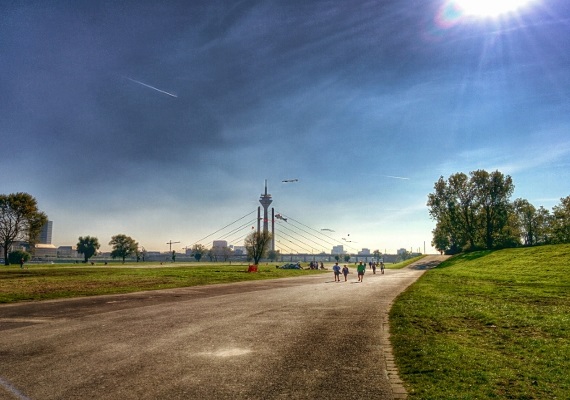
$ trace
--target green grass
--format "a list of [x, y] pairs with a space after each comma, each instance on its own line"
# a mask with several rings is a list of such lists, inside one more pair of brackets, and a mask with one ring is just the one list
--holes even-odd
[[408, 390], [410, 398], [429, 399], [570, 399], [570, 244], [488, 252], [478, 252], [454, 257], [425, 275], [397, 299], [390, 313], [391, 337], [400, 374]]
[[202, 285], [299, 276], [323, 272], [314, 270], [284, 270], [275, 268], [275, 265], [260, 265], [258, 273], [247, 273], [247, 265], [231, 265], [198, 263], [198, 265], [191, 265], [163, 266], [159, 268], [141, 268], [141, 264], [85, 267], [73, 265], [27, 265], [28, 269], [20, 269], [19, 266], [0, 267], [0, 303], [8, 303], [21, 301], [40, 300], [123, 293]]

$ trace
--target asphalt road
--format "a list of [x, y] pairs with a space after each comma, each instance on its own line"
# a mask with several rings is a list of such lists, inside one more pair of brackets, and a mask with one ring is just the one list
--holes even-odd
[[393, 399], [394, 395], [387, 375], [385, 353], [388, 310], [395, 297], [430, 267], [440, 262], [443, 257], [433, 256], [403, 270], [387, 270], [383, 276], [367, 270], [363, 283], [358, 283], [353, 265], [347, 282], [335, 283], [332, 273], [297, 278], [218, 285], [120, 295], [0, 306], [0, 399], [18, 400], [119, 399]]

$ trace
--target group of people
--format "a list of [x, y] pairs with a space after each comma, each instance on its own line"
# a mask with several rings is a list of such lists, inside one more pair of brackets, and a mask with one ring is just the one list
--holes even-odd
[[340, 274], [342, 271], [342, 273], [344, 276], [344, 280], [347, 281], [347, 277], [349, 272], [347, 265], [344, 265], [344, 266], [341, 271], [341, 269], [342, 268], [338, 265], [338, 261], [332, 268], [334, 274], [335, 282], [337, 281], [340, 282]]
[[[311, 261], [309, 265], [309, 269], [314, 270], [318, 270], [319, 268], [319, 262], [315, 261]], [[325, 269], [324, 266], [323, 262], [320, 262], [320, 269]]]
[[384, 274], [385, 267], [383, 262], [382, 261], [380, 262], [369, 262], [369, 266], [371, 270], [372, 268], [373, 274], [376, 274], [376, 269], [379, 267], [382, 275], [383, 274]]
[[[338, 262], [336, 262], [332, 269], [334, 274], [335, 282], [340, 282], [340, 274], [342, 273], [344, 276], [344, 281], [347, 281], [347, 277], [349, 272], [347, 265], [344, 265], [342, 269], [338, 264]], [[366, 265], [361, 262], [357, 265], [357, 272], [358, 282], [362, 282], [366, 269]], [[369, 265], [375, 275], [377, 267], [379, 267], [382, 274], [384, 274], [385, 267], [383, 262], [375, 263], [377, 262], [370, 262]]]

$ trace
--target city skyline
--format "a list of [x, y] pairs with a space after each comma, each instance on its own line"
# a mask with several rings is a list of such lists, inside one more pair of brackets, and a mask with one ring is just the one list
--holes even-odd
[[498, 171], [513, 177], [515, 189], [512, 199], [521, 198], [550, 210], [570, 193], [570, 42], [562, 38], [570, 37], [570, 2], [563, 0], [533, 0], [512, 9], [468, 7], [468, 0], [384, 1], [328, 1], [304, 2], [295, 0], [195, 1], [49, 2], [33, 1], [0, 4], [0, 33], [3, 55], [0, 61], [0, 133], [6, 153], [0, 160], [2, 193], [28, 192], [54, 224], [52, 243], [75, 245], [79, 236], [97, 236], [104, 252], [112, 236], [125, 233], [147, 249], [167, 250], [169, 241], [181, 241], [177, 251], [257, 208], [260, 189], [267, 178], [276, 213], [296, 219], [317, 230], [325, 229], [338, 243], [349, 236], [361, 248], [388, 250], [426, 248], [430, 254], [433, 227], [425, 202], [438, 178], [477, 170]]

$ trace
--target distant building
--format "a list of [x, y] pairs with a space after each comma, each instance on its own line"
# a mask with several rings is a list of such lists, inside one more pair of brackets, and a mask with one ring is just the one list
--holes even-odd
[[399, 249], [397, 251], [397, 255], [402, 255], [407, 254], [407, 250], [404, 248]]
[[57, 249], [57, 256], [61, 258], [76, 258], [81, 257], [73, 246], [59, 246]]
[[333, 246], [331, 253], [333, 255], [341, 255], [345, 253], [343, 245], [336, 245], [338, 246]]
[[234, 255], [243, 255], [247, 253], [245, 246], [235, 246], [233, 247]]
[[213, 246], [214, 248], [218, 247], [220, 248], [224, 248], [228, 247], [228, 245], [227, 241], [223, 240], [214, 240], [213, 242]]
[[363, 256], [370, 256], [371, 254], [370, 250], [366, 248], [363, 248], [362, 250], [358, 252], [358, 255]]
[[47, 221], [43, 226], [40, 233], [39, 238], [39, 243], [42, 244], [51, 244], [52, 242], [52, 233], [53, 221]]
[[50, 244], [46, 244], [40, 243], [41, 244], [36, 244], [34, 248], [34, 257], [37, 258], [56, 258], [58, 254], [58, 248], [54, 245]]

